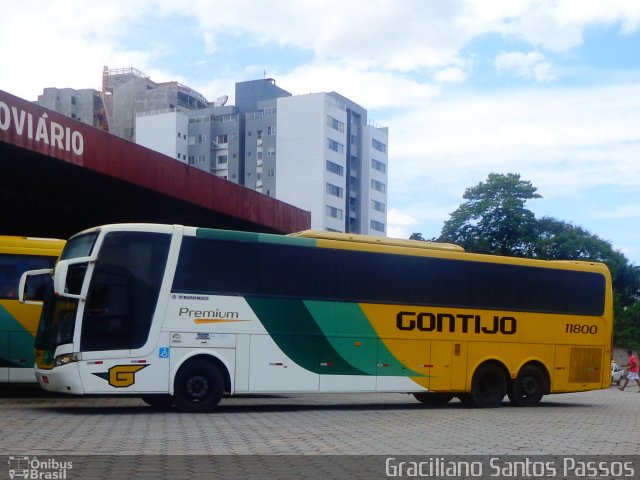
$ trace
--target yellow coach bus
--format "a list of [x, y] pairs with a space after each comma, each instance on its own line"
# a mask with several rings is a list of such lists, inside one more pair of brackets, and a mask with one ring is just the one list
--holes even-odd
[[36, 339], [38, 380], [44, 389], [75, 394], [136, 394], [152, 405], [173, 404], [185, 412], [212, 411], [224, 394], [330, 392], [407, 392], [425, 404], [442, 404], [456, 396], [469, 406], [496, 407], [507, 397], [517, 406], [537, 405], [545, 394], [609, 388], [612, 328], [611, 276], [605, 266], [597, 263], [548, 261], [470, 254], [453, 245], [309, 231], [289, 236], [224, 231], [173, 225], [126, 224], [102, 226], [71, 237], [53, 273], [52, 292], [45, 300], [45, 310]]
[[[65, 241], [58, 240], [12, 236], [0, 236], [0, 383], [25, 382], [36, 382], [34, 371], [34, 338], [41, 312], [41, 307], [36, 305], [23, 305], [18, 300], [18, 285], [22, 273], [28, 270], [52, 268], [63, 247]], [[36, 284], [31, 288], [37, 288]]]

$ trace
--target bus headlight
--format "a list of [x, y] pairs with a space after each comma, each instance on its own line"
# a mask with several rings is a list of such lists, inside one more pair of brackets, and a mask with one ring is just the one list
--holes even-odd
[[57, 367], [65, 365], [70, 363], [79, 361], [80, 359], [80, 354], [78, 353], [70, 353], [66, 354], [60, 355], [55, 358], [55, 366]]

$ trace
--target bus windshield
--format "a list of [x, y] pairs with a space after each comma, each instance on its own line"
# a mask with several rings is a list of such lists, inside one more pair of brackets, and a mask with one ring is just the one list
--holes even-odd
[[[78, 300], [55, 295], [53, 289], [53, 282], [50, 282], [45, 298], [44, 307], [35, 342], [35, 347], [40, 350], [56, 348], [56, 346], [72, 342], [78, 305]], [[62, 260], [85, 257], [91, 254], [98, 232], [93, 232], [72, 238], [66, 244], [61, 255]], [[87, 267], [86, 263], [75, 265], [68, 270], [67, 283], [75, 291], [79, 291], [83, 282]]]

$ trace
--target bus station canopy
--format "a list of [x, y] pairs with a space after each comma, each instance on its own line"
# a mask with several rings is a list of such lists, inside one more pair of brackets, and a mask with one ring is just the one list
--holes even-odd
[[220, 178], [159, 153], [123, 139], [0, 90], [0, 234], [66, 238], [83, 229], [103, 224], [127, 222], [173, 223], [205, 227], [272, 233], [290, 233], [308, 229], [310, 225], [310, 213], [252, 190]]

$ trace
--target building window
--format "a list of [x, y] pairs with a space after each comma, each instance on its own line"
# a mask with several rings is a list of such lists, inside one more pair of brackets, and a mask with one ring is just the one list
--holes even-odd
[[327, 205], [326, 208], [326, 214], [328, 217], [335, 218], [339, 220], [342, 220], [343, 216], [343, 210]]
[[375, 139], [372, 139], [372, 147], [377, 150], [381, 152], [386, 154], [387, 152], [387, 145]]
[[383, 183], [373, 179], [371, 181], [371, 186], [373, 189], [382, 193], [386, 193], [386, 185]]
[[336, 130], [340, 132], [344, 132], [344, 123], [336, 119], [329, 115], [327, 115], [327, 126]]
[[373, 169], [386, 174], [386, 165], [378, 160], [372, 159], [372, 167]]
[[256, 136], [258, 140], [261, 139], [262, 139], [262, 130], [257, 130], [256, 132]]
[[276, 127], [274, 126], [267, 126], [267, 135], [275, 135], [276, 133]]
[[344, 175], [344, 167], [328, 160], [326, 162], [326, 170], [337, 175], [342, 176]]
[[334, 185], [329, 183], [326, 183], [326, 193], [335, 196], [339, 198], [343, 198], [343, 188]]
[[372, 199], [371, 204], [372, 209], [380, 212], [385, 213], [386, 209], [386, 207], [385, 203], [376, 201], [377, 200], [373, 200]]
[[329, 138], [327, 139], [328, 143], [328, 147], [329, 149], [341, 154], [344, 152], [344, 145]]
[[219, 134], [221, 135], [217, 135], [217, 140], [216, 140], [218, 144], [224, 144], [228, 143], [228, 134]]
[[384, 233], [385, 229], [385, 225], [384, 223], [373, 220], [370, 221], [370, 226], [372, 230], [380, 231], [380, 232]]
[[267, 178], [273, 178], [275, 175], [275, 169], [273, 168], [268, 168], [267, 171]]
[[268, 147], [267, 150], [267, 157], [272, 157], [276, 155], [275, 147]]
[[229, 163], [228, 162], [228, 156], [226, 155], [219, 155], [217, 158], [217, 163], [220, 165]]
[[206, 156], [201, 154], [202, 155], [198, 155], [198, 159], [199, 163], [203, 164], [206, 163]]

